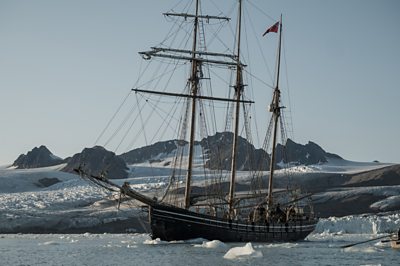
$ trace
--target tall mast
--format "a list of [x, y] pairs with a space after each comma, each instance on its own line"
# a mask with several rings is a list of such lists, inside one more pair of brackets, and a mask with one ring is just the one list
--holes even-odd
[[270, 107], [270, 112], [273, 112], [274, 126], [273, 136], [272, 151], [270, 165], [269, 185], [268, 192], [268, 209], [271, 210], [273, 203], [272, 193], [273, 185], [273, 176], [274, 172], [275, 158], [277, 138], [277, 130], [280, 114], [281, 109], [280, 102], [280, 94], [279, 85], [280, 67], [281, 49], [282, 27], [282, 14], [280, 19], [279, 36], [279, 41], [278, 58], [277, 75], [276, 86], [274, 90], [273, 99], [272, 103]]
[[185, 207], [187, 210], [190, 206], [190, 200], [191, 184], [193, 161], [194, 147], [195, 135], [196, 113], [196, 98], [198, 91], [198, 87], [199, 79], [197, 73], [198, 63], [196, 59], [197, 40], [197, 36], [199, 19], [199, 0], [196, 0], [196, 12], [194, 18], [193, 44], [192, 49], [191, 72], [190, 80], [191, 86], [192, 101], [191, 120], [190, 137], [189, 144], [189, 155], [188, 170], [186, 179], [185, 196]]
[[229, 197], [228, 201], [229, 205], [229, 215], [231, 219], [234, 216], [233, 211], [235, 187], [236, 169], [237, 153], [238, 131], [239, 125], [240, 105], [240, 101], [243, 88], [242, 70], [242, 66], [240, 62], [240, 56], [241, 34], [241, 29], [242, 7], [242, 0], [239, 0], [238, 20], [237, 37], [237, 58], [236, 75], [235, 94], [236, 98], [235, 107], [234, 125], [233, 140], [232, 155], [231, 170], [231, 177], [230, 182]]
[[[204, 18], [208, 21], [212, 19], [230, 21], [229, 17], [218, 16], [200, 15], [199, 12], [199, 4], [200, 0], [196, 0], [196, 10], [195, 14], [179, 13], [164, 13], [165, 16], [181, 17], [185, 19], [190, 18], [194, 18], [193, 39], [192, 50], [175, 49], [162, 47], [151, 47], [151, 50], [147, 51], [139, 52], [145, 60], [149, 60], [153, 57], [169, 58], [169, 59], [189, 61], [191, 62], [191, 73], [188, 81], [190, 85], [191, 90], [189, 94], [181, 94], [135, 89], [131, 89], [136, 92], [151, 93], [173, 96], [191, 98], [191, 120], [189, 146], [189, 153], [185, 192], [185, 207], [187, 210], [190, 206], [190, 197], [193, 162], [196, 121], [196, 104], [198, 99], [225, 101], [233, 101], [235, 100], [215, 97], [210, 97], [198, 95], [199, 83], [198, 71], [202, 63], [213, 64], [224, 66], [237, 66], [244, 67], [246, 66], [236, 60], [236, 57], [229, 54], [206, 52], [208, 51], [197, 51], [197, 42], [199, 26], [199, 21]], [[242, 102], [252, 102], [250, 101], [239, 101]], [[203, 57], [205, 54], [206, 58]]]

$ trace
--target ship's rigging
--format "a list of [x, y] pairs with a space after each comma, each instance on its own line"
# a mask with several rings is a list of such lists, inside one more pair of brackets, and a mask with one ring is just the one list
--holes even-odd
[[[284, 190], [273, 190], [275, 168], [278, 163], [275, 156], [278, 139], [278, 127], [283, 132], [281, 139], [284, 145], [286, 135], [279, 83], [282, 40], [282, 17], [276, 25], [279, 29], [279, 35], [276, 79], [273, 88], [272, 102], [269, 107], [272, 116], [267, 128], [267, 135], [262, 146], [263, 150], [257, 151], [254, 146], [251, 126], [254, 101], [247, 96], [247, 83], [254, 88], [254, 83], [245, 79], [247, 64], [243, 61], [242, 43], [243, 11], [242, 0], [238, 1], [237, 17], [234, 44], [232, 49], [225, 44], [221, 45], [225, 50], [221, 52], [210, 51], [206, 39], [206, 26], [221, 25], [212, 21], [227, 23], [231, 20], [228, 16], [214, 15], [204, 15], [201, 8], [200, 1], [196, 0], [194, 12], [168, 12], [163, 15], [169, 19], [177, 19], [174, 25], [181, 31], [185, 24], [189, 30], [183, 30], [187, 35], [178, 42], [185, 47], [169, 47], [164, 40], [161, 44], [139, 54], [147, 61], [169, 62], [164, 70], [159, 67], [155, 68], [153, 77], [147, 83], [137, 83], [132, 90], [136, 102], [112, 136], [115, 137], [123, 127], [127, 128], [117, 147], [121, 146], [133, 128], [136, 132], [134, 139], [141, 133], [146, 144], [153, 141], [156, 136], [163, 137], [166, 131], [162, 128], [172, 129], [175, 135], [174, 141], [175, 149], [173, 158], [164, 162], [163, 168], [170, 167], [169, 179], [164, 188], [163, 194], [153, 197], [136, 192], [126, 183], [120, 187], [103, 176], [93, 176], [86, 174], [83, 168], [76, 169], [81, 175], [104, 187], [120, 189], [121, 193], [148, 205], [150, 218], [154, 235], [164, 234], [164, 239], [193, 237], [198, 235], [189, 231], [185, 233], [171, 232], [165, 226], [171, 226], [183, 217], [191, 217], [184, 225], [212, 220], [210, 230], [221, 226], [225, 227], [228, 242], [233, 239], [232, 222], [236, 220], [238, 230], [246, 230], [248, 224], [259, 224], [265, 235], [254, 235], [255, 241], [275, 239], [274, 233], [270, 236], [270, 224], [285, 224], [286, 235], [282, 239], [294, 239], [300, 237], [314, 225], [315, 220], [310, 213], [305, 220], [304, 216], [294, 216], [294, 212], [300, 215], [304, 213], [297, 204], [305, 198]], [[174, 76], [183, 66], [187, 68], [184, 90], [169, 90], [171, 84], [177, 86]], [[223, 131], [230, 131], [219, 136], [217, 122], [219, 115], [217, 110], [220, 104], [225, 104], [226, 116]], [[240, 173], [240, 178], [246, 175], [251, 184], [245, 189], [237, 190], [238, 170], [248, 170]], [[229, 82], [212, 83], [214, 79], [225, 80], [220, 73], [229, 72]], [[220, 34], [222, 28], [217, 26], [213, 37], [223, 44]], [[153, 116], [159, 116], [156, 123], [150, 125], [151, 135], [146, 130]], [[166, 37], [175, 43], [177, 39], [171, 30]], [[293, 221], [293, 232], [289, 234], [288, 221]], [[163, 111], [168, 100], [170, 105], [169, 112]], [[269, 166], [269, 177], [266, 183], [265, 172]], [[284, 213], [280, 208], [280, 204], [288, 208]], [[241, 235], [239, 240], [246, 239], [251, 236]], [[202, 232], [208, 227], [203, 225], [198, 230]], [[221, 137], [216, 142], [212, 135]], [[221, 90], [226, 90], [225, 95], [221, 96]], [[181, 115], [176, 119], [179, 108]], [[300, 234], [295, 231], [299, 225]], [[158, 164], [164, 159], [155, 160]], [[131, 118], [134, 111], [138, 114]], [[134, 126], [139, 121], [140, 127]], [[268, 146], [273, 150], [268, 153]], [[307, 225], [302, 228], [304, 220]], [[162, 81], [167, 85], [161, 86]], [[198, 233], [200, 238], [203, 233]], [[212, 87], [218, 87], [217, 91]], [[251, 74], [246, 76], [255, 77]]]

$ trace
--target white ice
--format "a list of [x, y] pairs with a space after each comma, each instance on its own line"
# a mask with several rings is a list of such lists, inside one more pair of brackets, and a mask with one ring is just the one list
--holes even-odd
[[[59, 171], [64, 165], [32, 169], [15, 169], [15, 167], [4, 166], [0, 167], [0, 232], [12, 231], [16, 228], [24, 228], [38, 226], [58, 226], [62, 224], [66, 227], [88, 227], [113, 221], [123, 220], [138, 215], [133, 211], [118, 211], [116, 200], [118, 196], [91, 185], [76, 175]], [[389, 231], [399, 226], [399, 216], [393, 217], [389, 215], [387, 219], [377, 216], [364, 217], [358, 216], [352, 216], [341, 218], [322, 219], [317, 228], [318, 234], [327, 231], [337, 233], [341, 231], [347, 233], [376, 233]], [[361, 193], [367, 193], [384, 197], [370, 206], [380, 211], [390, 206], [400, 206], [400, 186], [380, 187], [361, 187], [344, 189], [339, 191], [322, 193], [317, 196], [317, 200], [324, 201], [333, 198], [349, 197]], [[148, 163], [130, 166], [138, 176], [129, 178], [132, 187], [142, 192], [151, 193], [157, 188], [163, 187], [167, 182], [170, 169], [160, 162], [154, 164], [150, 167]], [[326, 164], [310, 166], [304, 166], [307, 171], [326, 171], [334, 169], [346, 172], [355, 171], [364, 171], [368, 169], [383, 167], [387, 165], [376, 163], [358, 163], [346, 161], [342, 162], [333, 160]], [[39, 181], [44, 178], [57, 178], [60, 182], [45, 188]], [[194, 177], [194, 183], [201, 182], [202, 172], [197, 168]], [[248, 172], [238, 171], [238, 178], [244, 182]], [[126, 179], [112, 180], [117, 183], [122, 184]]]
[[263, 256], [262, 252], [260, 251], [256, 251], [253, 247], [251, 243], [247, 243], [245, 246], [241, 247], [234, 247], [227, 251], [225, 255], [224, 256], [225, 259], [229, 259], [231, 260], [240, 258], [247, 257], [259, 258]]

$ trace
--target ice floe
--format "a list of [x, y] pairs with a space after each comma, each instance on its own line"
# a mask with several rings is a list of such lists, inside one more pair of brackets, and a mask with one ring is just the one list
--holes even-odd
[[248, 257], [259, 258], [263, 256], [262, 252], [254, 249], [251, 243], [247, 243], [245, 246], [241, 247], [234, 247], [228, 250], [224, 256], [225, 259], [231, 259], [229, 260], [244, 258]]

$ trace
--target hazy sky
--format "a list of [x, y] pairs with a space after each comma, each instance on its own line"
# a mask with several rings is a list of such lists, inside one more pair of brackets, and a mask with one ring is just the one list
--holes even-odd
[[[41, 0], [30, 1], [0, 0], [0, 165], [14, 162], [19, 154], [24, 153], [36, 146], [44, 144], [57, 156], [66, 157], [93, 145], [94, 141], [135, 81], [141, 58], [136, 54], [160, 41], [169, 27], [161, 13], [169, 10], [178, 0], [117, 1], [91, 0], [71, 0], [67, 1]], [[278, 18], [283, 12], [285, 29], [285, 47], [290, 87], [295, 141], [305, 144], [310, 140], [316, 142], [329, 152], [336, 153], [349, 160], [364, 161], [400, 162], [400, 1], [394, 0], [290, 0], [252, 0], [271, 17]], [[254, 14], [257, 27], [264, 29], [274, 21], [257, 19], [258, 14]]]

